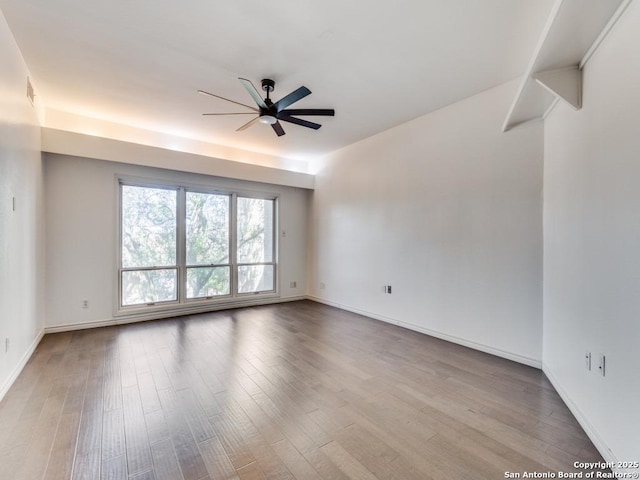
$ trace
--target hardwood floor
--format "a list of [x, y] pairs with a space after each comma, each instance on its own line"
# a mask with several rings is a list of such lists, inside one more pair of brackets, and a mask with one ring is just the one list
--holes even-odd
[[505, 472], [572, 472], [574, 461], [603, 461], [541, 371], [313, 302], [301, 302], [234, 310], [114, 327], [47, 335], [0, 405], [0, 479], [196, 479], [366, 479], [505, 479]]

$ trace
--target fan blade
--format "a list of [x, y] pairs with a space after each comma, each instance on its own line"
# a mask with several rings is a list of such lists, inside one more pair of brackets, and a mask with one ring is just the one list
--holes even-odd
[[280, 112], [292, 104], [311, 94], [311, 91], [306, 87], [302, 86], [289, 94], [281, 99], [273, 105], [277, 111], [275, 112]]
[[322, 126], [316, 123], [301, 119], [284, 115], [279, 114], [277, 118], [280, 120], [292, 123], [299, 125], [317, 130]]
[[201, 115], [208, 116], [216, 116], [235, 115], [254, 115], [257, 113], [255, 112], [234, 112], [232, 113], [204, 113]]
[[251, 120], [237, 129], [236, 131], [242, 131], [247, 129], [253, 125], [253, 124], [257, 123], [260, 117], [258, 115], [257, 117]]
[[249, 94], [254, 100], [259, 107], [266, 109], [268, 108], [266, 104], [260, 95], [255, 87], [249, 79], [239, 78], [240, 81]]
[[335, 109], [289, 109], [280, 111], [281, 114], [293, 115], [298, 116], [302, 115], [303, 116], [309, 115], [310, 116], [335, 116]]
[[285, 135], [285, 131], [284, 130], [279, 122], [277, 122], [271, 125], [276, 134], [280, 137], [281, 136]]
[[198, 94], [199, 93], [213, 97], [242, 106], [246, 108], [248, 108], [254, 111], [254, 112], [258, 112], [258, 109], [226, 98], [201, 90], [198, 90]]

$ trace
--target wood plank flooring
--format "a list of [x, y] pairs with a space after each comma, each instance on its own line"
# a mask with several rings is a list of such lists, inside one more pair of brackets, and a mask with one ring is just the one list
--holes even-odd
[[603, 461], [541, 371], [310, 301], [301, 302], [234, 310], [114, 327], [47, 335], [0, 405], [0, 479], [137, 479], [199, 480], [204, 479], [357, 480], [505, 479], [505, 472], [572, 472], [574, 461]]

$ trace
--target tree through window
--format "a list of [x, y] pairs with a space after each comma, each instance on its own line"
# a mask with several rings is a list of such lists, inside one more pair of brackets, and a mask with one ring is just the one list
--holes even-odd
[[253, 198], [238, 197], [237, 202], [238, 213], [237, 220], [237, 246], [238, 268], [238, 292], [244, 293], [274, 290], [273, 235], [273, 219], [274, 209], [273, 200], [268, 200]]

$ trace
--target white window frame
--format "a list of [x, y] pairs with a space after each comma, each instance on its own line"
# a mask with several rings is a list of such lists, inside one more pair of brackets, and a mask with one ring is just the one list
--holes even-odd
[[[279, 264], [279, 209], [280, 195], [272, 192], [264, 192], [191, 184], [187, 182], [178, 183], [142, 178], [116, 175], [117, 217], [116, 240], [117, 249], [116, 288], [114, 316], [143, 316], [149, 313], [158, 314], [164, 312], [175, 314], [210, 310], [220, 306], [249, 304], [280, 297]], [[186, 282], [187, 278], [186, 249], [186, 192], [191, 192], [229, 196], [229, 248], [230, 294], [196, 298], [187, 298]], [[153, 188], [173, 189], [177, 191], [176, 217], [177, 221], [176, 249], [177, 259], [177, 266], [141, 267], [122, 268], [122, 185]], [[237, 197], [254, 198], [273, 201], [273, 216], [272, 227], [273, 242], [272, 262], [264, 262], [265, 265], [273, 265], [274, 270], [273, 290], [242, 293], [238, 293], [238, 273], [237, 252]], [[177, 267], [177, 300], [126, 306], [122, 304], [122, 272], [132, 270], [172, 269]], [[227, 266], [227, 264], [216, 265], [211, 266]], [[259, 265], [263, 264], [246, 264], [241, 265]]]

